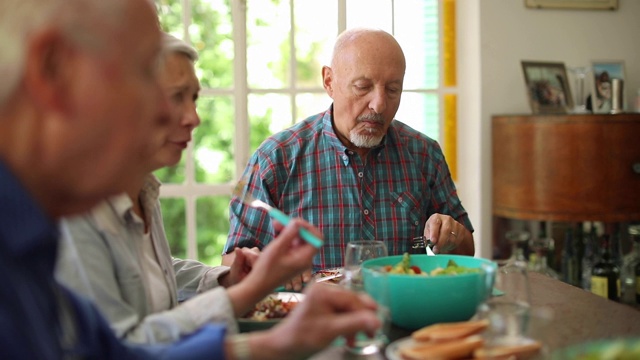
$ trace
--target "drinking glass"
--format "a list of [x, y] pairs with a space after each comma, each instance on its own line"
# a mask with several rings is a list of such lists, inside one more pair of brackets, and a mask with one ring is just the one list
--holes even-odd
[[349, 242], [346, 246], [344, 262], [344, 268], [343, 272], [345, 280], [351, 279], [362, 286], [361, 265], [364, 261], [371, 259], [388, 256], [388, 251], [384, 242], [379, 240], [358, 240]]
[[494, 285], [494, 295], [478, 307], [477, 318], [489, 320], [489, 327], [485, 333], [488, 347], [508, 344], [520, 344], [525, 337], [528, 324], [528, 319], [531, 306], [529, 282], [526, 262], [512, 259], [498, 262]]
[[586, 79], [591, 69], [588, 67], [572, 67], [568, 69], [574, 76], [574, 85], [573, 89], [574, 97], [574, 107], [572, 111], [574, 113], [588, 113], [586, 105]]
[[375, 300], [378, 306], [377, 313], [382, 325], [373, 337], [369, 337], [367, 334], [361, 333], [356, 334], [353, 343], [347, 343], [346, 350], [352, 354], [361, 355], [368, 355], [378, 353], [385, 346], [388, 341], [387, 335], [390, 324], [390, 315], [388, 278], [386, 272], [381, 269], [367, 269], [367, 275], [363, 274], [362, 263], [367, 260], [382, 257], [388, 256], [388, 251], [384, 242], [376, 240], [359, 240], [350, 242], [347, 245], [345, 253], [344, 270], [344, 277], [340, 285], [353, 291], [361, 292], [365, 292]]

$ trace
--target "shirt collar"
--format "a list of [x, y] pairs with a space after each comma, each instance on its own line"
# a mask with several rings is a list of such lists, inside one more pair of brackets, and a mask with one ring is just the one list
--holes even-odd
[[[157, 200], [159, 196], [160, 181], [152, 174], [148, 174], [145, 178], [140, 194], [142, 205], [145, 211], [145, 214], [148, 218], [153, 205]], [[133, 215], [129, 213], [132, 213], [133, 204], [131, 199], [128, 194], [124, 193], [111, 197], [108, 201], [119, 218], [126, 222], [129, 217]]]
[[[335, 132], [333, 124], [334, 119], [333, 116], [333, 103], [328, 110], [323, 113], [322, 118], [322, 130], [325, 138], [329, 145], [330, 146], [337, 150], [345, 166], [349, 165], [351, 156], [352, 156], [356, 153], [348, 149], [340, 140]], [[393, 137], [394, 120], [390, 126], [386, 134], [379, 145], [371, 149], [371, 154], [376, 155], [386, 146], [388, 138]]]
[[22, 256], [43, 246], [56, 246], [58, 235], [58, 229], [56, 224], [44, 211], [4, 163], [0, 160], [0, 247], [8, 254], [16, 256]]

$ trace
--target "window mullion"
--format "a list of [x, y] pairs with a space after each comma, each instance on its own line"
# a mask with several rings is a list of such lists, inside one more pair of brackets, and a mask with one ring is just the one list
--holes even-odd
[[297, 63], [295, 39], [296, 35], [295, 26], [295, 15], [294, 0], [290, 0], [290, 26], [291, 30], [289, 35], [290, 49], [291, 54], [290, 55], [290, 87], [291, 91], [290, 96], [290, 102], [292, 118], [291, 119], [291, 125], [293, 125], [297, 119], [296, 101], [297, 89]]
[[192, 259], [198, 259], [197, 236], [196, 211], [196, 196], [186, 196], [185, 199], [186, 226], [187, 240], [187, 258]]
[[234, 42], [234, 89], [235, 119], [236, 131], [234, 139], [234, 158], [235, 160], [236, 178], [239, 179], [249, 158], [250, 140], [250, 128], [248, 112], [248, 97], [249, 95], [247, 67], [247, 45], [246, 4], [246, 0], [232, 0], [232, 7], [233, 38]]

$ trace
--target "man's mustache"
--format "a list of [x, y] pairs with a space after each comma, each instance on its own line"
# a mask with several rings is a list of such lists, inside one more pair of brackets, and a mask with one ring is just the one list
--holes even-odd
[[362, 115], [356, 118], [359, 123], [365, 121], [378, 123], [380, 124], [384, 124], [384, 119], [382, 115], [380, 114], [374, 113], [372, 114]]

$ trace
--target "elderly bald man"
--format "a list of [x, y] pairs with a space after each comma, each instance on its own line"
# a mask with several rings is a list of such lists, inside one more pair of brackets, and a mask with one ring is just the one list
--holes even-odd
[[[245, 171], [248, 180], [244, 191], [287, 213], [305, 218], [324, 233], [325, 245], [314, 259], [314, 270], [343, 266], [344, 245], [352, 240], [376, 239], [385, 241], [390, 254], [402, 254], [410, 249], [412, 237], [425, 235], [435, 243], [434, 251], [474, 255], [473, 227], [459, 198], [442, 151], [437, 142], [394, 118], [400, 104], [406, 67], [404, 53], [393, 35], [378, 29], [355, 28], [346, 31], [337, 38], [330, 66], [322, 68], [323, 85], [333, 103], [328, 110], [308, 118], [266, 140], [251, 157]], [[223, 258], [223, 264], [229, 264], [233, 258], [233, 249], [237, 247], [263, 247], [270, 241], [274, 229], [266, 212], [248, 207], [237, 197], [233, 197], [230, 206], [231, 227]], [[296, 288], [310, 276], [308, 271], [302, 278], [293, 280], [290, 285]]]

